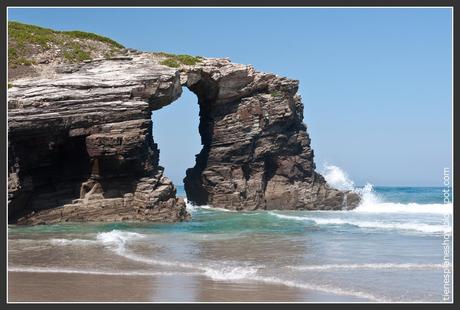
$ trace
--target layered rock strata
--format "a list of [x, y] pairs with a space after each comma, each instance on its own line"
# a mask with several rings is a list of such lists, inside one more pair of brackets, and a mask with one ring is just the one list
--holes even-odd
[[298, 81], [256, 71], [252, 66], [235, 64], [226, 59], [203, 59], [197, 64], [176, 69], [161, 65], [155, 54], [132, 52], [130, 56], [111, 59], [101, 59], [69, 67], [56, 67], [52, 75], [16, 80], [8, 91], [8, 208], [10, 221], [25, 224], [52, 223], [62, 221], [114, 221], [121, 220], [152, 221], [177, 221], [189, 218], [183, 200], [176, 197], [176, 190], [159, 165], [159, 151], [152, 135], [151, 112], [173, 102], [180, 96], [182, 85], [187, 87], [197, 95], [200, 108], [200, 132], [203, 148], [197, 156], [195, 167], [187, 170], [185, 184], [188, 199], [193, 203], [237, 210], [276, 209], [351, 209], [359, 203], [359, 196], [354, 193], [339, 191], [328, 186], [323, 177], [316, 173], [310, 141], [303, 119], [303, 106], [297, 93]]
[[40, 78], [17, 80], [8, 92], [8, 109], [9, 217], [21, 224], [36, 224], [63, 221], [115, 221], [120, 220], [175, 221], [189, 218], [184, 201], [176, 197], [176, 189], [170, 180], [163, 175], [163, 168], [158, 165], [159, 150], [153, 140], [152, 131], [151, 110], [174, 101], [181, 93], [178, 71], [159, 65], [145, 54], [132, 57], [95, 61], [73, 67], [57, 68], [55, 76]]
[[280, 209], [331, 210], [351, 209], [357, 206], [360, 199], [357, 193], [340, 191], [330, 187], [322, 176], [315, 172], [314, 156], [303, 119], [303, 105], [298, 94], [298, 81], [268, 73], [258, 72], [251, 66], [235, 64], [226, 59], [207, 59], [199, 66], [182, 70], [182, 82], [197, 95], [200, 107], [200, 131], [203, 147], [202, 151], [197, 155], [195, 167], [187, 170], [187, 175], [184, 181], [188, 199], [197, 204], [207, 204], [211, 206], [236, 210]]

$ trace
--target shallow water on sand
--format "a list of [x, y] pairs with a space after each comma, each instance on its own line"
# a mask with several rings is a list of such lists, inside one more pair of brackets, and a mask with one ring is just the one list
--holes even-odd
[[193, 220], [177, 224], [127, 223], [93, 224], [64, 224], [28, 227], [9, 226], [9, 288], [10, 300], [68, 301], [339, 301], [384, 301], [388, 302], [443, 301], [443, 246], [444, 234], [450, 232], [452, 226], [444, 220], [452, 215], [452, 205], [442, 205], [442, 188], [380, 188], [366, 188], [362, 205], [353, 211], [280, 211], [232, 212], [188, 205]]

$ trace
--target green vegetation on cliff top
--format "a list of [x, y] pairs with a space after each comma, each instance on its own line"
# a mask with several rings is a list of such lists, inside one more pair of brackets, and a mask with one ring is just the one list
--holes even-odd
[[194, 65], [197, 63], [201, 62], [202, 57], [198, 56], [184, 55], [185, 54], [178, 55], [169, 53], [161, 52], [156, 54], [163, 57], [166, 57], [166, 59], [162, 60], [160, 63], [167, 66], [175, 68], [180, 67], [181, 64], [186, 65]]
[[[109, 52], [114, 52], [123, 48], [121, 44], [109, 38], [92, 33], [77, 31], [58, 31], [37, 26], [25, 24], [13, 21], [8, 22], [8, 65], [13, 66], [35, 64], [31, 56], [40, 52], [44, 52], [53, 48], [62, 52], [61, 56], [68, 61], [73, 62], [78, 62], [91, 58], [92, 45], [87, 42], [97, 42], [102, 43], [108, 47]], [[88, 44], [81, 44], [83, 40]]]
[[[36, 69], [30, 66], [39, 63], [49, 63], [54, 61], [75, 63], [101, 57], [109, 58], [124, 52], [124, 46], [117, 42], [109, 38], [92, 33], [79, 31], [60, 31], [22, 23], [14, 21], [8, 21], [8, 58], [9, 80], [24, 76], [30, 76]], [[202, 61], [203, 57], [180, 54], [174, 54], [162, 52], [154, 53], [162, 58], [160, 63], [169, 67], [178, 68], [182, 65], [194, 65]]]

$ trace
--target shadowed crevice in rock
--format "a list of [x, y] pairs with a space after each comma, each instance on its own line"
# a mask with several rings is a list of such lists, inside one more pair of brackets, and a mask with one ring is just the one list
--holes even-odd
[[[84, 136], [65, 138], [65, 136], [58, 136], [51, 138], [47, 135], [38, 135], [11, 144], [11, 153], [12, 160], [17, 159], [23, 159], [16, 161], [16, 166], [20, 165], [21, 170], [28, 171], [22, 182], [23, 196], [27, 197], [25, 201], [18, 200], [9, 205], [9, 214], [19, 216], [27, 213], [23, 206], [26, 205], [35, 212], [46, 209], [69, 203], [79, 195], [79, 185], [90, 176], [90, 159], [88, 155]], [[21, 171], [17, 170], [19, 176]], [[33, 164], [35, 161], [38, 165]]]
[[184, 185], [187, 195], [188, 200], [200, 205], [206, 205], [208, 202], [208, 193], [201, 183], [201, 175], [203, 171], [208, 165], [209, 151], [212, 143], [214, 120], [212, 117], [212, 104], [217, 96], [218, 92], [218, 87], [217, 85], [208, 74], [193, 75], [191, 79], [197, 78], [194, 84], [189, 84], [188, 89], [197, 95], [199, 108], [199, 132], [201, 140], [202, 148], [199, 154], [196, 155], [196, 163], [194, 169], [187, 169], [185, 178], [184, 179]]

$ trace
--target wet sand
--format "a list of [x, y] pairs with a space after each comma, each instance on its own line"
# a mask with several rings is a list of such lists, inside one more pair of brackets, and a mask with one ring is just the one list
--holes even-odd
[[274, 285], [251, 281], [245, 282], [228, 282], [214, 281], [202, 276], [188, 275], [148, 276], [133, 276], [51, 273], [15, 272], [8, 272], [8, 302], [15, 302], [310, 302], [359, 301], [363, 300], [347, 296], [339, 296], [289, 287], [282, 285]]

